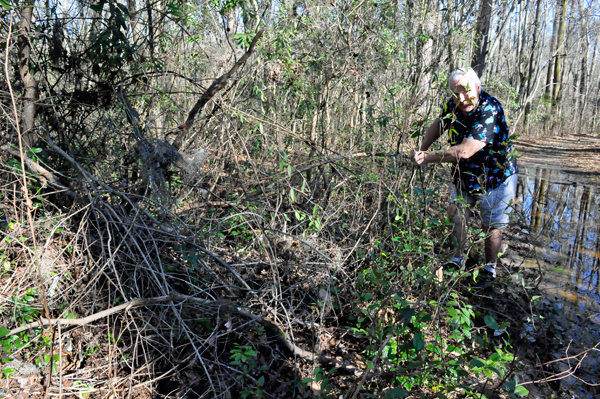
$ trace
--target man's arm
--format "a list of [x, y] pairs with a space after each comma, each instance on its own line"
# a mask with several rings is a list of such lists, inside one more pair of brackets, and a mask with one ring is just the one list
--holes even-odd
[[485, 142], [472, 139], [464, 139], [462, 143], [458, 145], [450, 147], [444, 150], [436, 151], [428, 151], [423, 158], [423, 162], [418, 164], [438, 163], [445, 162], [457, 162], [461, 159], [468, 159], [486, 146]]
[[439, 118], [436, 119], [429, 128], [424, 137], [419, 150], [413, 150], [409, 156], [413, 163], [417, 165], [423, 165], [424, 159], [427, 154], [426, 150], [441, 136], [442, 130], [441, 122]]
[[420, 147], [420, 151], [424, 151], [428, 150], [431, 145], [440, 137], [442, 132], [441, 123], [440, 119], [436, 117], [436, 119], [429, 128], [425, 136], [424, 137]]

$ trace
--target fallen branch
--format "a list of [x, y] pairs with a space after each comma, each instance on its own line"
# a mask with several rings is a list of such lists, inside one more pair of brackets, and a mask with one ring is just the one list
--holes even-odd
[[135, 299], [123, 304], [94, 314], [80, 319], [66, 319], [62, 318], [52, 319], [42, 318], [38, 321], [29, 323], [9, 331], [3, 338], [31, 329], [51, 325], [71, 326], [78, 325], [78, 326], [85, 325], [97, 320], [136, 306], [148, 305], [165, 301], [171, 299], [170, 295], [161, 297], [144, 299]]
[[[39, 174], [43, 182], [51, 185], [63, 191], [68, 195], [72, 197], [77, 199], [81, 199], [77, 194], [60, 182], [58, 178], [51, 172], [46, 169], [36, 162], [24, 154], [23, 155], [23, 161], [27, 168], [31, 171]], [[0, 146], [0, 150], [1, 150], [14, 156], [21, 158], [21, 153], [7, 145], [2, 145], [4, 146]]]
[[296, 346], [278, 326], [272, 322], [245, 310], [238, 306], [232, 301], [224, 300], [210, 301], [177, 293], [172, 293], [171, 295], [149, 298], [141, 298], [135, 299], [123, 304], [88, 316], [80, 319], [65, 319], [63, 318], [51, 319], [42, 318], [38, 321], [27, 324], [9, 331], [3, 338], [34, 328], [50, 325], [50, 323], [54, 326], [82, 326], [122, 311], [126, 310], [139, 306], [144, 306], [172, 301], [182, 303], [187, 302], [196, 304], [211, 308], [223, 310], [228, 313], [235, 314], [251, 320], [263, 326], [284, 348], [302, 358], [311, 361], [318, 361], [322, 363], [326, 363], [353, 373], [358, 374], [362, 372], [362, 370], [337, 359], [328, 356], [316, 354]]

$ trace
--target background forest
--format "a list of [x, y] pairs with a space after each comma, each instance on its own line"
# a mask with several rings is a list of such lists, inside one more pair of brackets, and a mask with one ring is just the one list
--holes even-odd
[[[444, 214], [447, 167], [414, 168], [405, 155], [415, 147], [447, 97], [446, 76], [457, 67], [473, 66], [482, 77], [483, 87], [503, 103], [513, 134], [538, 136], [596, 132], [600, 102], [599, 9], [594, 0], [412, 1], [333, 0], [324, 3], [308, 1], [216, 0], [192, 3], [178, 0], [22, 1], [0, 0], [1, 95], [0, 182], [0, 329], [5, 397], [24, 390], [29, 396], [242, 398], [341, 397], [516, 397], [528, 394], [529, 382], [553, 375], [538, 357], [523, 357], [533, 350], [517, 320], [534, 316], [535, 288], [523, 283], [518, 296], [494, 298], [469, 286], [478, 272], [447, 271], [442, 281], [435, 275], [448, 250], [449, 227]], [[469, 231], [473, 253], [480, 252], [482, 233], [475, 226]]]

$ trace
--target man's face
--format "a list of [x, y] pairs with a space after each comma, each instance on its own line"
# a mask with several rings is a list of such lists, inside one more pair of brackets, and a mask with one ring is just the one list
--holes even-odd
[[453, 93], [453, 95], [458, 102], [458, 106], [465, 115], [474, 110], [478, 103], [479, 96], [478, 89], [473, 83], [470, 83], [466, 75], [464, 75], [449, 87]]

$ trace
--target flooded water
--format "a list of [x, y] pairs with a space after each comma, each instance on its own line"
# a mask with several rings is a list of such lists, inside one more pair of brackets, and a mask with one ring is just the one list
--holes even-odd
[[531, 237], [537, 244], [544, 263], [560, 270], [550, 270], [548, 277], [556, 283], [554, 287], [555, 295], [569, 303], [568, 309], [576, 305], [581, 310], [598, 304], [600, 297], [600, 197], [598, 188], [576, 184], [576, 176], [546, 169], [522, 169], [517, 190], [518, 202], [517, 209], [521, 226], [525, 227]]
[[520, 266], [543, 271], [543, 277], [539, 287], [544, 293], [544, 300], [561, 315], [558, 330], [562, 330], [562, 338], [565, 347], [550, 355], [555, 359], [565, 358], [567, 354], [572, 355], [588, 350], [577, 375], [588, 383], [584, 383], [572, 377], [565, 378], [563, 382], [577, 386], [575, 398], [595, 398], [597, 390], [587, 384], [600, 384], [600, 194], [600, 187], [577, 185], [577, 176], [553, 170], [533, 168], [522, 168], [519, 178], [515, 214], [522, 233], [533, 246], [533, 252], [522, 257]]

